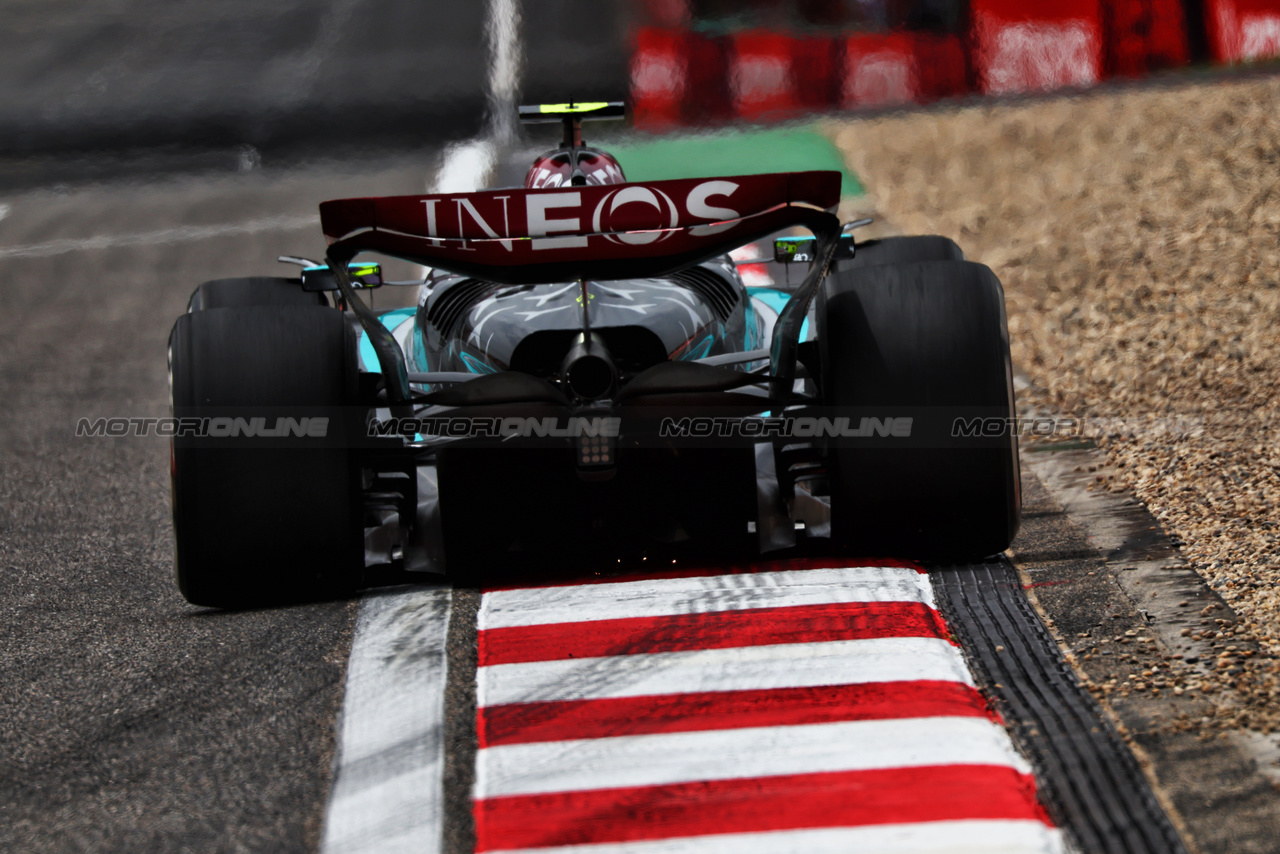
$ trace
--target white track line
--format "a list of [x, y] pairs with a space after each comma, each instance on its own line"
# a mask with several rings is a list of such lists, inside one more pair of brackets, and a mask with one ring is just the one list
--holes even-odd
[[481, 139], [450, 145], [445, 152], [431, 192], [445, 194], [473, 192], [481, 185], [496, 166], [497, 158], [497, 149], [491, 141]]
[[489, 0], [485, 23], [485, 34], [490, 57], [488, 85], [489, 137], [502, 144], [510, 143], [516, 136], [516, 112], [523, 58], [523, 47], [520, 35], [522, 21], [521, 0]]
[[439, 851], [442, 802], [444, 687], [446, 672], [446, 640], [450, 599], [447, 588], [432, 588], [403, 593], [372, 594], [363, 599], [350, 655], [335, 767], [321, 850], [326, 854], [430, 854]]
[[0, 247], [0, 258], [25, 257], [48, 257], [80, 251], [97, 250], [144, 245], [155, 245], [199, 241], [217, 237], [245, 235], [269, 231], [288, 231], [319, 227], [319, 214], [308, 214], [262, 218], [240, 223], [229, 223], [205, 226], [188, 226], [131, 234], [97, 236], [85, 238], [64, 238], [41, 243], [6, 247]]
[[841, 569], [819, 569], [754, 573], [726, 576], [676, 578], [574, 586], [500, 590], [486, 593], [480, 628], [485, 629], [645, 617], [671, 616], [680, 614], [836, 603], [913, 601], [935, 606], [926, 575], [909, 568], [858, 567]]
[[1043, 851], [1047, 854], [1063, 854], [1062, 834], [1037, 821], [999, 821], [970, 820], [756, 833], [724, 834], [629, 842], [537, 848], [538, 854], [848, 854], [853, 851], [862, 854], [1024, 854], [1028, 851]]
[[[449, 587], [398, 594], [374, 594], [363, 598], [352, 645], [335, 768], [321, 851], [325, 854], [433, 854], [441, 850], [444, 748], [442, 735], [447, 657], [446, 642], [451, 593]], [[518, 84], [520, 45], [518, 40], [519, 8], [517, 0], [490, 0], [487, 14], [492, 68], [490, 104], [510, 99]], [[467, 193], [484, 186], [497, 163], [497, 145], [483, 139], [448, 147], [428, 193]], [[306, 225], [315, 225], [317, 218], [309, 217]]]
[[519, 703], [569, 701], [685, 693], [775, 689], [907, 680], [946, 681], [973, 684], [960, 652], [944, 639], [906, 637], [785, 644], [494, 665], [478, 668], [477, 704], [482, 707]]
[[1015, 751], [1004, 729], [986, 718], [935, 717], [927, 718], [875, 720], [655, 734], [496, 746], [479, 751], [476, 793], [480, 798], [561, 792], [670, 785], [689, 782], [944, 765], [1002, 765], [1026, 775], [1031, 769]]

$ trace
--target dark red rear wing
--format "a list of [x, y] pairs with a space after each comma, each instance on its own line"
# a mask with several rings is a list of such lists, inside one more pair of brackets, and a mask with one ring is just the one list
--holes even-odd
[[327, 201], [320, 205], [322, 227], [331, 244], [329, 254], [333, 259], [349, 258], [362, 251], [372, 251], [501, 283], [519, 284], [577, 279], [613, 279], [662, 275], [712, 257], [786, 227], [828, 222], [840, 198], [841, 174], [834, 171], [805, 172], [572, 187], [541, 190], [509, 189], [460, 194], [386, 197]]

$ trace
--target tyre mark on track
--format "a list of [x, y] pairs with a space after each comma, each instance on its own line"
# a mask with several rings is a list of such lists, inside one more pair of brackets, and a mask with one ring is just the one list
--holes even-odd
[[96, 236], [80, 238], [62, 238], [35, 244], [0, 247], [0, 259], [18, 257], [49, 257], [82, 251], [191, 242], [226, 236], [239, 236], [269, 231], [290, 231], [316, 228], [319, 224], [318, 214], [286, 215], [262, 218], [239, 223], [227, 223], [203, 226], [187, 226], [130, 234]]

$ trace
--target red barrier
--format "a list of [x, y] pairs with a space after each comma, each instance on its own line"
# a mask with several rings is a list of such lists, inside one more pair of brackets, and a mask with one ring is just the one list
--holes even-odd
[[903, 33], [875, 34], [868, 33], [849, 36], [844, 42], [844, 70], [840, 102], [845, 108], [899, 105], [919, 101], [921, 92], [917, 71], [916, 49], [912, 37]]
[[[658, 4], [664, 25], [637, 31], [631, 69], [634, 112], [638, 126], [661, 130], [679, 124], [710, 124], [739, 118], [751, 121], [784, 119], [832, 108], [852, 109], [934, 101], [977, 90], [991, 95], [1091, 86], [1110, 76], [1134, 77], [1189, 64], [1194, 37], [1181, 0], [968, 0], [969, 31], [963, 36], [907, 31], [809, 35], [754, 29], [714, 37], [687, 29], [690, 4], [681, 0]], [[1221, 64], [1280, 58], [1280, 0], [1202, 0], [1204, 33], [1213, 59]], [[901, 1], [889, 0], [889, 21], [911, 21]]]
[[732, 34], [729, 55], [729, 82], [736, 116], [750, 120], [786, 118], [799, 112], [799, 102], [792, 71], [793, 38], [789, 35], [761, 30], [752, 30]]
[[1056, 0], [1032, 4], [1024, 0], [972, 0], [970, 46], [980, 89], [991, 95], [1093, 85], [1103, 77], [1104, 42], [1100, 3], [1096, 0]]
[[1222, 63], [1233, 63], [1268, 59], [1280, 56], [1280, 0], [1206, 0], [1204, 14], [1210, 49], [1214, 59]]
[[920, 99], [925, 102], [963, 95], [970, 91], [967, 59], [963, 43], [958, 36], [921, 33], [911, 36], [914, 44], [916, 75]]
[[1190, 57], [1183, 10], [1181, 0], [1111, 0], [1106, 7], [1108, 37], [1107, 68], [1108, 76], [1140, 77], [1151, 71], [1189, 64]]
[[799, 36], [792, 41], [792, 75], [797, 105], [805, 111], [826, 111], [840, 103], [839, 88], [843, 66], [842, 40], [831, 36]]
[[687, 33], [682, 30], [642, 28], [635, 33], [631, 69], [631, 96], [633, 117], [637, 126], [653, 129], [662, 129], [679, 124], [682, 118], [683, 102], [688, 86]]
[[705, 35], [700, 33], [691, 33], [687, 41], [688, 49], [688, 77], [689, 81], [684, 104], [684, 119], [687, 124], [696, 125], [728, 121], [733, 117], [733, 106], [729, 88], [730, 79], [728, 49], [724, 38]]

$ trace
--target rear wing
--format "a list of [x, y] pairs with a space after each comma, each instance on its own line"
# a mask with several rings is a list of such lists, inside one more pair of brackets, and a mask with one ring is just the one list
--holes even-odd
[[538, 190], [508, 189], [461, 194], [404, 196], [327, 201], [320, 205], [322, 228], [330, 242], [329, 257], [339, 261], [369, 250], [503, 284], [523, 284], [580, 279], [612, 279], [666, 275], [792, 225], [803, 225], [815, 230], [829, 228], [840, 197], [841, 174], [834, 171], [806, 172], [565, 187]]

